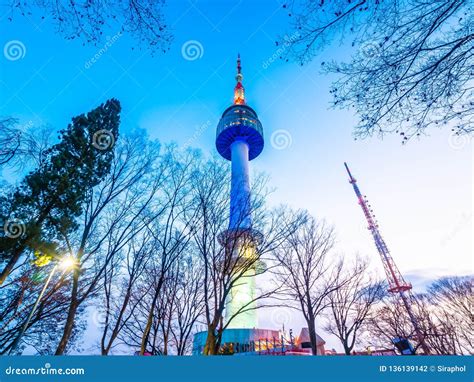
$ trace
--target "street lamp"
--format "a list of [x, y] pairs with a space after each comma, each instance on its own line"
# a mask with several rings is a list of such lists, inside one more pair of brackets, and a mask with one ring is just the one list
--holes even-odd
[[68, 255], [64, 257], [63, 257], [59, 263], [57, 265], [62, 269], [65, 271], [70, 270], [73, 268], [76, 263], [76, 261], [72, 256]]
[[30, 312], [26, 321], [20, 332], [13, 342], [9, 352], [10, 356], [16, 350], [19, 344], [22, 337], [27, 329], [32, 318], [35, 312], [37, 307], [43, 296], [53, 276], [58, 268], [62, 269], [64, 273], [65, 272], [72, 269], [76, 264], [75, 260], [71, 255], [67, 255], [55, 264], [50, 273], [31, 311]]

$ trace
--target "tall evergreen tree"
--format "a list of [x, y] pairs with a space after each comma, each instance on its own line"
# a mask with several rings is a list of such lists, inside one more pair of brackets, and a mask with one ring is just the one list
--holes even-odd
[[5, 264], [0, 276], [0, 285], [4, 282], [22, 255], [30, 251], [54, 250], [54, 240], [60, 232], [65, 233], [75, 228], [75, 220], [82, 212], [82, 204], [86, 196], [86, 191], [98, 184], [104, 176], [108, 174], [114, 154], [113, 146], [118, 137], [120, 105], [119, 100], [111, 99], [88, 113], [74, 117], [66, 129], [60, 131], [59, 136], [60, 141], [48, 150], [42, 162], [37, 169], [28, 174], [18, 187], [11, 194], [0, 198], [0, 220], [4, 224], [0, 234], [0, 260]]

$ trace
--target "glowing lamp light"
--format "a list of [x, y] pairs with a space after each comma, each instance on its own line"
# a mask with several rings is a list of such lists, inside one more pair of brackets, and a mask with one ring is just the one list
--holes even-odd
[[65, 270], [69, 270], [73, 268], [75, 264], [75, 259], [71, 256], [66, 256], [58, 264], [61, 269]]

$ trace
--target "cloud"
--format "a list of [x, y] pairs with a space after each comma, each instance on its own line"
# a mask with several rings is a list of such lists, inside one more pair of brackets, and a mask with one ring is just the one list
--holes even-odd
[[467, 271], [463, 273], [453, 273], [453, 271], [445, 268], [425, 268], [423, 269], [417, 269], [405, 272], [404, 275], [405, 280], [411, 283], [413, 287], [413, 290], [415, 293], [420, 292], [424, 292], [431, 283], [440, 278], [450, 276], [464, 276], [470, 273]]

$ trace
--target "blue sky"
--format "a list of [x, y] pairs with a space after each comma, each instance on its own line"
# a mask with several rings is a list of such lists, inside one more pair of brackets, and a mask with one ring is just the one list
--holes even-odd
[[[49, 19], [16, 17], [12, 23], [6, 20], [5, 9], [0, 7], [0, 43], [2, 47], [12, 40], [20, 40], [26, 48], [24, 57], [14, 62], [0, 56], [0, 116], [16, 116], [22, 123], [49, 124], [58, 129], [66, 126], [72, 116], [85, 112], [111, 97], [119, 98], [123, 108], [121, 129], [145, 128], [151, 137], [199, 147], [206, 153], [215, 154], [215, 128], [222, 112], [232, 101], [237, 51], [241, 54], [247, 101], [258, 113], [265, 132], [266, 146], [261, 156], [251, 163], [253, 170], [268, 172], [275, 190], [269, 201], [273, 204], [286, 203], [296, 208], [307, 208], [315, 215], [335, 225], [338, 235], [338, 252], [351, 257], [357, 253], [370, 257], [375, 272], [382, 272], [381, 264], [342, 163], [347, 161], [363, 193], [369, 197], [379, 221], [383, 236], [402, 272], [419, 289], [429, 280], [443, 275], [472, 273], [472, 173], [473, 153], [472, 142], [453, 142], [448, 129], [431, 131], [429, 135], [403, 146], [397, 136], [353, 141], [352, 130], [357, 121], [350, 111], [330, 109], [329, 87], [332, 78], [320, 73], [320, 62], [330, 59], [350, 59], [351, 49], [333, 44], [311, 63], [304, 66], [271, 59], [278, 54], [275, 39], [287, 33], [288, 16], [278, 1], [169, 1], [165, 14], [174, 36], [170, 52], [151, 56], [146, 49], [140, 49], [128, 35], [115, 37], [119, 30], [112, 28], [106, 31], [112, 46], [92, 65], [87, 64], [105, 44], [84, 47], [80, 41], [67, 41], [57, 34]], [[202, 47], [199, 59], [187, 61], [182, 53], [182, 46], [190, 41], [197, 41]], [[291, 144], [279, 150], [271, 144], [271, 134], [284, 129]]]

